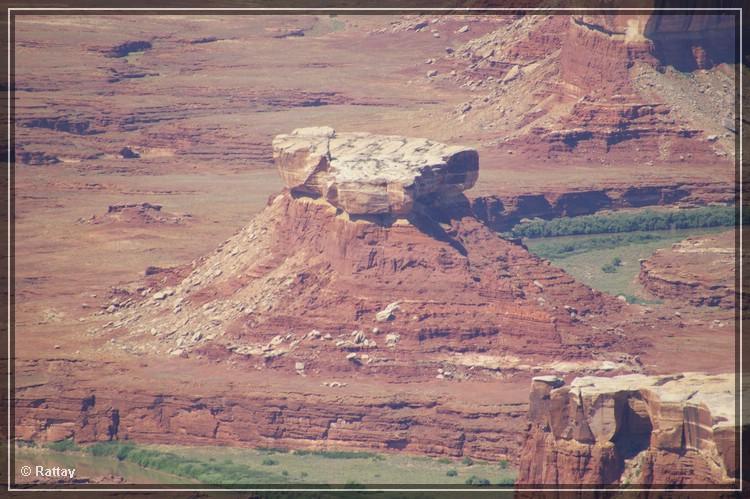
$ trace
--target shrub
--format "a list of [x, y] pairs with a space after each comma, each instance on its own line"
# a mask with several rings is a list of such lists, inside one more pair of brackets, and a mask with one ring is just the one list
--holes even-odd
[[462, 463], [463, 464], [467, 466], [472, 466], [474, 463], [473, 459], [471, 459], [471, 458], [467, 456], [463, 458]]
[[486, 486], [490, 485], [490, 481], [488, 479], [484, 478], [477, 477], [476, 475], [472, 475], [472, 476], [465, 480], [465, 484], [469, 485]]
[[563, 217], [550, 220], [536, 219], [532, 221], [516, 225], [510, 231], [511, 237], [525, 237], [530, 238], [585, 234], [611, 233], [662, 230], [703, 227], [732, 226], [736, 224], [736, 209], [732, 206], [710, 206], [683, 210], [665, 210], [661, 211], [647, 210], [636, 212], [628, 212], [572, 217]]
[[500, 468], [503, 469], [507, 469], [508, 465], [509, 464], [507, 460], [500, 460], [499, 463]]
[[611, 264], [605, 264], [605, 265], [601, 267], [601, 270], [606, 273], [613, 273], [617, 272], [617, 268]]
[[515, 479], [511, 477], [504, 477], [497, 481], [497, 485], [514, 485], [515, 483]]
[[458, 474], [457, 470], [455, 469], [450, 469], [446, 472], [446, 476], [453, 477], [457, 476]]
[[605, 249], [610, 249], [631, 244], [659, 241], [665, 239], [665, 235], [649, 233], [636, 233], [634, 234], [618, 234], [602, 236], [594, 236], [590, 238], [584, 238], [573, 241], [559, 242], [549, 241], [549, 240], [532, 245], [529, 249], [539, 257], [552, 260], [564, 258], [594, 250]]
[[282, 470], [281, 474], [286, 477], [287, 476], [289, 475], [288, 471], [286, 470]]
[[131, 452], [135, 450], [135, 446], [131, 444], [127, 444], [120, 446], [115, 455], [116, 458], [121, 461], [125, 460]]
[[618, 257], [614, 257], [610, 263], [603, 266], [602, 265], [602, 270], [606, 273], [614, 273], [616, 272], [618, 267], [622, 266], [622, 260]]
[[311, 455], [332, 459], [368, 459], [381, 460], [385, 458], [377, 454], [369, 452], [351, 451], [320, 451], [298, 450], [293, 453], [300, 456]]
[[156, 469], [174, 475], [193, 479], [206, 484], [222, 484], [231, 485], [263, 482], [268, 483], [279, 483], [282, 476], [251, 469], [243, 465], [235, 464], [229, 459], [225, 459], [220, 463], [213, 461], [181, 456], [168, 452], [138, 447], [131, 443], [106, 442], [90, 445], [86, 449], [91, 455], [115, 458], [134, 463], [145, 468]]
[[278, 461], [273, 459], [268, 458], [264, 458], [262, 462], [262, 465], [269, 466], [277, 465], [278, 463]]
[[75, 444], [72, 438], [68, 438], [60, 441], [48, 443], [46, 447], [54, 451], [61, 452], [76, 451], [81, 449]]
[[632, 304], [648, 305], [661, 304], [664, 302], [658, 299], [650, 300], [640, 298], [634, 295], [628, 294], [624, 294], [625, 299], [627, 303]]

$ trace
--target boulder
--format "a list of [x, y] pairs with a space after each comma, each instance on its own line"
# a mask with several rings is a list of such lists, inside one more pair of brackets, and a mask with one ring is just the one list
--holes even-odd
[[395, 319], [395, 312], [400, 311], [400, 302], [396, 301], [389, 304], [381, 311], [376, 314], [376, 321], [381, 322], [393, 320]]
[[459, 193], [472, 187], [478, 178], [478, 154], [473, 148], [445, 145], [431, 140], [360, 133], [337, 133], [330, 127], [299, 128], [290, 134], [276, 136], [273, 142], [274, 159], [284, 183], [294, 194], [321, 198], [352, 215], [383, 215], [406, 216], [413, 210], [415, 202], [430, 200], [446, 195]]

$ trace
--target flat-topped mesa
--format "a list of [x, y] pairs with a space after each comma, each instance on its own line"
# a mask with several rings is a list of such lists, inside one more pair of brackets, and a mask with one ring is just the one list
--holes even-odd
[[473, 149], [461, 146], [452, 146], [424, 139], [359, 133], [337, 133], [330, 127], [297, 128], [290, 134], [278, 135], [273, 142], [274, 161], [285, 184], [293, 193], [323, 198], [352, 215], [385, 215], [404, 216], [411, 212], [416, 201], [459, 193], [472, 187], [478, 178], [478, 153]]

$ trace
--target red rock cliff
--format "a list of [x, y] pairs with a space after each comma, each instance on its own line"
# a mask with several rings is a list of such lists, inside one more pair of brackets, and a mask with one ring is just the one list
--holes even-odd
[[532, 383], [529, 409], [530, 429], [522, 451], [518, 483], [524, 485], [645, 485], [670, 487], [688, 485], [732, 485], [737, 476], [734, 381], [734, 375], [709, 375], [687, 373], [669, 376], [624, 375], [611, 378], [593, 377], [576, 378], [568, 387], [558, 378], [550, 376], [536, 377]]

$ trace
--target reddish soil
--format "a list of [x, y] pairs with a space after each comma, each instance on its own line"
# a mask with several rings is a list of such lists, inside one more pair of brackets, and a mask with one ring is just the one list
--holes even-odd
[[[509, 207], [528, 194], [539, 195], [555, 210], [572, 213], [560, 199], [582, 191], [603, 192], [616, 209], [619, 199], [649, 199], [641, 204], [703, 203], [731, 198], [735, 182], [730, 141], [712, 120], [675, 111], [674, 106], [692, 87], [670, 74], [637, 65], [670, 94], [651, 87], [650, 97], [627, 81], [628, 93], [623, 99], [588, 95], [559, 82], [568, 30], [579, 29], [566, 18], [534, 23], [510, 17], [443, 17], [420, 32], [412, 29], [422, 18], [270, 16], [132, 16], [17, 16], [16, 21], [16, 337], [17, 437], [52, 441], [72, 435], [80, 442], [124, 437], [146, 442], [365, 447], [395, 451], [517, 459], [524, 432], [530, 376], [547, 372], [597, 372], [602, 361], [619, 362], [618, 371], [724, 370], [733, 360], [733, 328], [707, 329], [715, 320], [733, 323], [730, 310], [684, 310], [678, 318], [670, 308], [628, 306], [585, 288], [560, 271], [529, 255], [522, 246], [499, 239], [467, 211], [438, 215], [448, 236], [411, 225], [386, 228], [342, 220], [319, 206], [281, 196], [254, 222], [267, 231], [264, 247], [248, 243], [247, 250], [268, 252], [237, 265], [215, 248], [250, 223], [282, 186], [271, 164], [271, 137], [307, 125], [329, 125], [341, 130], [419, 136], [478, 148], [481, 178], [468, 197], [493, 196]], [[180, 314], [241, 289], [258, 298], [269, 288], [271, 309], [220, 326], [227, 333], [197, 348], [184, 348], [158, 334], [138, 333], [140, 309], [146, 322], [162, 317], [143, 304], [161, 290], [179, 285], [193, 270], [208, 271], [209, 260], [228, 264], [215, 286], [199, 285]], [[361, 329], [387, 352], [385, 335], [399, 333], [398, 347], [382, 362], [350, 362], [340, 347], [311, 348], [301, 337], [316, 328], [335, 337]], [[521, 40], [509, 49], [525, 60], [527, 76], [497, 85], [510, 65], [462, 57], [459, 48], [485, 36]], [[110, 205], [163, 205], [159, 213], [193, 215], [189, 223], [147, 223], [141, 210], [112, 224], [75, 223], [107, 212]], [[270, 360], [257, 360], [246, 347], [269, 344], [278, 334], [299, 349]], [[406, 302], [390, 330], [372, 334], [372, 315], [397, 299]], [[699, 73], [712, 92], [726, 96], [722, 63]], [[588, 122], [597, 133], [569, 148], [571, 131]], [[467, 86], [462, 79], [480, 71], [496, 80]], [[509, 215], [495, 206], [495, 219], [529, 215], [514, 208]], [[617, 147], [606, 147], [615, 127], [630, 130], [617, 138]], [[644, 153], [636, 165], [630, 153], [637, 147]], [[464, 103], [475, 105], [461, 120]]]

